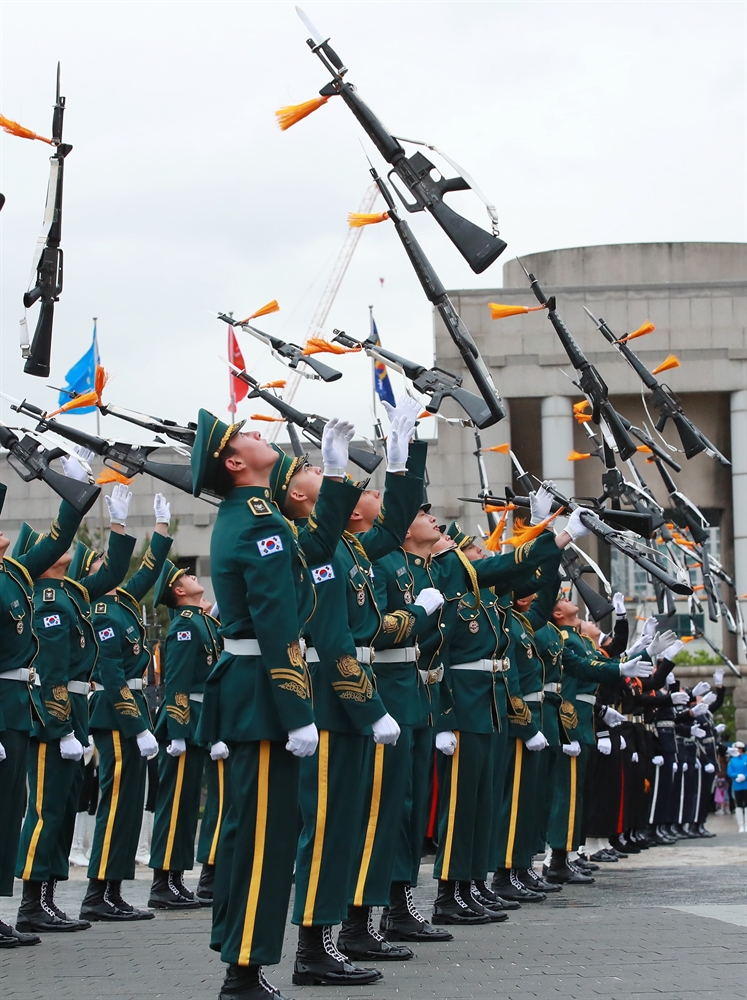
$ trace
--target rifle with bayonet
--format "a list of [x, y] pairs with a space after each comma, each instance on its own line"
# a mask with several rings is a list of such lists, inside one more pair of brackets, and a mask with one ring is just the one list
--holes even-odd
[[690, 459], [704, 451], [723, 466], [728, 467], [732, 464], [687, 417], [678, 398], [669, 387], [659, 382], [622, 338], [617, 338], [603, 319], [595, 317], [589, 309], [584, 307], [585, 311], [608, 342], [614, 346], [638, 375], [651, 393], [650, 402], [659, 413], [659, 419], [655, 428], [661, 434], [670, 418], [677, 429], [686, 458]]
[[179, 425], [174, 421], [159, 418], [115, 406], [99, 403], [98, 408], [103, 415], [112, 415], [132, 424], [151, 431], [156, 434], [170, 438], [188, 447], [193, 447], [197, 428], [196, 423], [190, 422], [186, 425]]
[[50, 468], [50, 463], [67, 454], [62, 448], [47, 449], [28, 433], [21, 439], [7, 426], [0, 424], [0, 446], [8, 450], [8, 463], [25, 483], [34, 480], [42, 480], [74, 508], [81, 516], [86, 514], [94, 504], [100, 493], [100, 488], [94, 484], [79, 481], [65, 476]]
[[[473, 453], [477, 460], [481, 491], [479, 496], [487, 496], [491, 494], [484, 457], [482, 449], [482, 441], [478, 427], [474, 427], [475, 450]], [[499, 526], [499, 519], [494, 511], [486, 511], [486, 515], [490, 531], [492, 532]]]
[[[326, 382], [332, 382], [342, 378], [342, 373], [320, 361], [315, 357], [306, 355], [301, 347], [265, 333], [246, 322], [238, 322], [233, 316], [220, 312], [217, 317], [232, 327], [239, 327], [266, 345], [270, 347], [273, 356], [287, 367], [293, 369], [299, 375], [305, 378], [314, 379], [320, 378]], [[315, 374], [310, 374], [298, 366], [302, 364], [308, 366]]]
[[741, 678], [742, 674], [728, 656], [708, 638], [702, 630], [698, 629], [693, 616], [691, 614], [690, 622], [691, 634], [694, 638], [703, 640], [722, 661], [734, 676]]
[[[451, 160], [440, 153], [460, 175], [455, 177], [434, 179], [433, 173], [438, 170], [433, 163], [419, 151], [409, 157], [402, 146], [361, 99], [353, 85], [343, 79], [348, 70], [326, 39], [297, 6], [296, 11], [311, 35], [306, 42], [332, 76], [332, 80], [320, 90], [321, 100], [305, 106], [307, 114], [334, 96], [340, 96], [391, 168], [388, 177], [393, 180], [395, 175], [403, 184], [413, 200], [409, 201], [395, 185], [395, 189], [406, 210], [412, 213], [429, 211], [475, 273], [482, 273], [505, 249], [506, 243], [499, 238], [497, 214], [468, 175]], [[484, 202], [491, 221], [492, 233], [488, 233], [454, 211], [445, 204], [443, 196], [449, 192], [471, 190]], [[288, 127], [305, 114], [293, 114], [296, 109], [288, 108], [278, 113], [281, 127]]]
[[56, 99], [53, 115], [51, 143], [56, 147], [50, 161], [50, 171], [44, 220], [44, 232], [38, 241], [33, 266], [36, 271], [36, 284], [23, 295], [23, 305], [27, 309], [40, 300], [40, 310], [34, 335], [29, 348], [26, 319], [21, 322], [21, 354], [26, 360], [23, 371], [34, 376], [49, 377], [54, 308], [63, 288], [63, 252], [60, 246], [62, 227], [62, 209], [64, 162], [73, 147], [62, 142], [63, 120], [65, 108], [65, 98], [60, 95], [60, 66], [57, 64]]
[[[321, 416], [303, 413], [268, 390], [261, 387], [260, 383], [245, 371], [229, 362], [229, 366], [234, 377], [246, 383], [250, 388], [246, 398], [250, 399], [255, 398], [262, 399], [280, 413], [287, 422], [293, 448], [295, 454], [304, 454], [292, 425], [298, 426], [309, 440], [318, 446], [321, 444], [322, 436], [327, 420]], [[350, 461], [371, 475], [382, 461], [382, 456], [353, 447], [348, 450]]]

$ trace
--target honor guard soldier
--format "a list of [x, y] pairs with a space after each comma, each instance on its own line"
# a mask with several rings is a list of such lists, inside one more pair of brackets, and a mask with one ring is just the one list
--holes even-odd
[[88, 869], [89, 887], [79, 915], [81, 919], [126, 921], [152, 918], [152, 912], [135, 908], [121, 897], [121, 882], [135, 878], [135, 856], [138, 842], [146, 772], [146, 758], [159, 752], [143, 690], [143, 678], [150, 661], [140, 607], [142, 601], [158, 578], [172, 543], [167, 534], [170, 517], [170, 506], [159, 492], [154, 499], [156, 526], [139, 568], [124, 585], [111, 591], [93, 605], [93, 621], [99, 652], [93, 676], [93, 691], [89, 703], [90, 728], [99, 756], [99, 801]]

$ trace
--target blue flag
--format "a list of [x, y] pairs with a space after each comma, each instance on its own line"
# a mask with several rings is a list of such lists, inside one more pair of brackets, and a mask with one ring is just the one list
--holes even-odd
[[[95, 390], [95, 381], [96, 367], [100, 363], [98, 350], [96, 325], [94, 325], [93, 336], [91, 346], [79, 360], [66, 374], [66, 385], [59, 398], [59, 405], [69, 402], [73, 395], [78, 395]], [[96, 406], [90, 406], [75, 409], [68, 411], [70, 415], [96, 412]]]
[[[374, 359], [374, 380], [375, 390], [380, 400], [385, 401], [394, 406], [395, 404], [395, 399], [389, 378], [386, 365], [378, 359]], [[375, 321], [372, 318], [372, 330], [375, 344], [381, 347], [381, 343], [378, 333]]]

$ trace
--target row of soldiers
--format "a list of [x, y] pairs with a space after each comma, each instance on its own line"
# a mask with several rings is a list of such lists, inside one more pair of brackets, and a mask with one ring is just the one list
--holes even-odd
[[[384, 492], [346, 477], [351, 424], [331, 419], [322, 439], [322, 469], [202, 410], [192, 456], [193, 492], [222, 496], [211, 540], [211, 572], [220, 622], [208, 612], [199, 580], [168, 562], [168, 504], [156, 497], [156, 528], [139, 571], [122, 585], [135, 541], [125, 531], [129, 491], [118, 485], [107, 499], [112, 526], [106, 555], [79, 545], [71, 562], [69, 548], [78, 520], [64, 503], [48, 535], [25, 528], [0, 574], [2, 646], [0, 794], [11, 804], [0, 826], [0, 893], [11, 894], [14, 871], [24, 884], [16, 929], [2, 925], [3, 940], [13, 945], [39, 930], [83, 930], [93, 920], [140, 920], [154, 916], [122, 899], [121, 882], [133, 877], [148, 756], [159, 753], [159, 784], [150, 865], [155, 870], [149, 905], [173, 910], [213, 904], [212, 946], [228, 965], [221, 1000], [280, 997], [261, 969], [279, 962], [295, 870], [293, 922], [299, 929], [293, 983], [368, 984], [383, 978], [374, 964], [413, 957], [410, 944], [450, 940], [452, 926], [502, 922], [508, 910], [591, 876], [576, 852], [584, 836], [585, 790], [593, 787], [606, 749], [636, 716], [613, 708], [616, 699], [656, 691], [656, 712], [676, 711], [685, 742], [698, 738], [699, 695], [659, 690], [676, 650], [675, 633], [648, 630], [639, 650], [603, 649], [559, 587], [561, 550], [588, 531], [575, 511], [557, 534], [551, 527], [552, 492], [542, 487], [531, 496], [531, 523], [515, 531], [507, 552], [490, 556], [454, 523], [443, 534], [424, 499], [426, 443], [411, 440], [420, 406], [408, 398], [391, 408]], [[65, 879], [85, 752], [91, 733], [99, 750], [101, 796], [80, 919], [69, 918], [54, 902], [55, 882]], [[139, 604], [152, 585], [173, 616], [165, 644], [165, 696], [154, 728], [141, 690], [149, 656]], [[428, 921], [413, 903], [431, 797], [434, 745], [438, 810], [435, 902]], [[192, 867], [201, 781], [208, 765], [208, 797], [197, 854], [204, 867], [196, 894], [185, 887], [183, 873]], [[628, 825], [599, 835], [636, 834], [649, 824], [631, 811]], [[532, 859], [550, 848], [546, 875], [535, 873]], [[28, 773], [28, 807], [19, 838]], [[373, 907], [384, 907], [378, 928]]]

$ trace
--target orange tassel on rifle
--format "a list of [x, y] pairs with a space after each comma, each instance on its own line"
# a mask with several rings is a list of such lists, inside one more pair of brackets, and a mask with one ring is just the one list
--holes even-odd
[[420, 420], [434, 416], [435, 415], [427, 411], [423, 411], [418, 417], [417, 419]]
[[569, 453], [568, 457], [568, 461], [576, 461], [588, 459], [592, 455], [589, 453], [581, 453], [574, 450]]
[[62, 412], [66, 412], [73, 409], [92, 406], [96, 406], [98, 402], [98, 398], [95, 391], [89, 391], [73, 398], [51, 413], [47, 415], [50, 418], [55, 416]]
[[330, 99], [326, 96], [318, 96], [318, 97], [298, 105], [286, 106], [275, 112], [277, 123], [281, 130], [286, 130], [299, 121], [306, 117], [325, 104]]
[[480, 449], [485, 452], [495, 452], [503, 454], [509, 454], [510, 450], [510, 445], [507, 443], [495, 446], [487, 447]]
[[285, 418], [281, 417], [275, 417], [267, 415], [261, 414], [253, 414], [249, 417], [252, 420], [270, 422], [285, 422]]
[[584, 399], [579, 402], [573, 404], [573, 410], [574, 414], [582, 413], [590, 406], [589, 399]]
[[638, 452], [646, 454], [653, 454], [652, 450], [649, 446], [645, 445], [638, 445], [636, 449]]
[[484, 547], [490, 551], [496, 552], [500, 552], [502, 545], [502, 538], [506, 522], [507, 514], [507, 509], [495, 529], [491, 533], [489, 537], [483, 543]]
[[96, 367], [94, 388], [97, 399], [97, 405], [102, 405], [102, 393], [110, 378], [110, 373], [106, 372], [102, 365], [97, 365]]
[[276, 312], [280, 310], [277, 300], [272, 300], [243, 320], [239, 321], [237, 325], [241, 325], [246, 323], [253, 319]]
[[31, 140], [38, 140], [46, 143], [52, 145], [54, 144], [52, 140], [44, 137], [24, 127], [17, 122], [9, 119], [0, 114], [0, 128], [6, 132], [17, 136], [23, 138]]
[[307, 341], [303, 349], [303, 355], [308, 356], [319, 353], [328, 353], [336, 355], [341, 355], [349, 353], [359, 353], [362, 349], [359, 345], [351, 348], [329, 342], [322, 338], [311, 337]]
[[349, 227], [356, 228], [379, 223], [388, 220], [390, 215], [385, 210], [384, 212], [371, 214], [363, 213], [349, 213], [347, 219]]
[[506, 305], [490, 302], [489, 306], [491, 314], [491, 319], [496, 320], [540, 310], [546, 309], [545, 305], [534, 307]]
[[630, 340], [652, 333], [656, 329], [654, 324], [650, 322], [647, 322], [633, 332], [618, 340], [618, 343], [625, 343]]
[[653, 370], [652, 374], [656, 375], [667, 370], [676, 368], [680, 366], [680, 361], [674, 354], [670, 354], [662, 363]]
[[528, 525], [520, 520], [514, 520], [514, 532], [511, 538], [507, 540], [508, 544], [517, 547], [530, 541], [537, 537], [563, 512], [565, 508], [560, 508], [557, 512], [536, 525]]
[[109, 483], [121, 483], [129, 486], [134, 480], [134, 478], [129, 478], [109, 467], [105, 467], [96, 480], [97, 485], [105, 485]]
[[574, 416], [577, 422], [580, 424], [591, 422], [593, 418], [592, 415], [580, 412], [576, 412]]
[[486, 513], [498, 513], [509, 512], [517, 509], [517, 505], [510, 503], [499, 506], [487, 504], [484, 509]]
[[690, 635], [688, 636], [681, 636], [679, 640], [686, 644], [692, 641], [697, 637]]
[[287, 383], [286, 384], [286, 380], [277, 380], [265, 384], [261, 386], [262, 389], [285, 388]]

